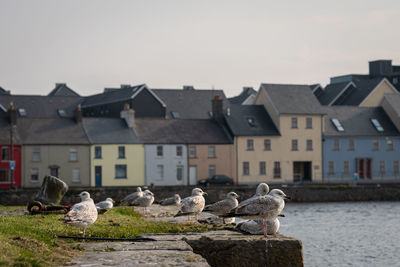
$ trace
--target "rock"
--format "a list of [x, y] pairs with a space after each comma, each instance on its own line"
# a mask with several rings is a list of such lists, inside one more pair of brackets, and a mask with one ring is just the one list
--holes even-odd
[[35, 201], [39, 201], [43, 204], [48, 205], [58, 205], [66, 192], [67, 192], [68, 188], [67, 184], [61, 180], [53, 176], [46, 176], [42, 184], [40, 191], [36, 194], [35, 199]]

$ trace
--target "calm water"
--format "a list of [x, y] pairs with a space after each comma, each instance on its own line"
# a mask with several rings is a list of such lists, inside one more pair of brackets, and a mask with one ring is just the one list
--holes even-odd
[[287, 203], [283, 212], [287, 217], [280, 218], [281, 226], [279, 232], [285, 235], [295, 237], [302, 240], [305, 266], [400, 266], [400, 202], [361, 202], [347, 203], [321, 203], [305, 204]]

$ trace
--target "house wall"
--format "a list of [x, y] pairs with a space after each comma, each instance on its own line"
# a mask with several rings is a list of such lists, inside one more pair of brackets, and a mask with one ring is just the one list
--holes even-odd
[[383, 82], [379, 84], [377, 88], [374, 89], [371, 93], [360, 105], [362, 107], [376, 107], [380, 106], [380, 104], [384, 95], [384, 94], [388, 94], [399, 93], [391, 87], [386, 81], [383, 81]]
[[[396, 160], [400, 161], [400, 138], [392, 138], [394, 150], [392, 151], [388, 151], [386, 138], [340, 138], [327, 137], [323, 143], [324, 173], [324, 181], [329, 182], [344, 180], [352, 181], [353, 179], [354, 172], [357, 172], [356, 167], [356, 158], [372, 158], [372, 180], [393, 179], [400, 180], [400, 175], [393, 172], [393, 161]], [[383, 161], [385, 161], [385, 174], [383, 175], [379, 173], [379, 161]], [[348, 151], [348, 139], [354, 139], [355, 147], [354, 151]], [[377, 139], [379, 140], [379, 151], [373, 151], [373, 140]], [[334, 174], [329, 174], [329, 166], [328, 168], [329, 161], [334, 161]], [[349, 161], [349, 173], [343, 173], [344, 165], [344, 161]], [[333, 150], [335, 139], [338, 139], [340, 148], [338, 151]]]
[[[10, 161], [8, 160], [6, 161], [0, 160], [0, 168], [2, 171], [2, 175], [4, 175], [0, 181], [0, 188], [9, 188], [13, 186], [16, 187], [21, 187], [21, 146], [17, 145], [13, 145], [13, 158], [12, 160], [15, 161], [15, 167], [13, 171], [13, 178], [12, 180], [11, 174]], [[11, 150], [11, 146], [9, 145], [0, 145], [0, 152], [2, 152], [1, 148], [6, 147], [10, 150]], [[10, 153], [9, 152], [7, 156], [11, 161], [10, 154]], [[2, 159], [4, 155], [0, 155], [0, 159]]]
[[[236, 182], [236, 162], [234, 144], [214, 145], [195, 145], [193, 144], [188, 147], [194, 146], [196, 149], [196, 157], [189, 157], [189, 166], [196, 166], [197, 174], [196, 173], [197, 180], [205, 179], [209, 178], [209, 165], [215, 165], [216, 169], [215, 173], [225, 175], [231, 177]], [[215, 158], [208, 158], [208, 150], [209, 146], [215, 146]]]
[[[91, 186], [95, 186], [95, 166], [102, 166], [102, 186], [135, 186], [144, 184], [144, 147], [140, 144], [99, 144], [91, 146], [91, 156], [90, 154], [91, 162]], [[115, 165], [127, 165], [127, 174], [126, 178], [116, 178]], [[118, 146], [125, 146], [125, 158], [118, 158]], [[95, 158], [95, 147], [100, 145], [102, 152], [102, 159]]]
[[[186, 145], [182, 144], [176, 144], [172, 145], [166, 144], [162, 144], [156, 145], [151, 144], [147, 145], [144, 145], [145, 155], [145, 173], [146, 175], [145, 184], [148, 185], [152, 184], [157, 185], [187, 185], [188, 162], [187, 157], [187, 149]], [[177, 166], [183, 166], [183, 179], [180, 181], [177, 180]], [[157, 146], [163, 146], [163, 156], [157, 156]], [[182, 146], [182, 156], [176, 156], [176, 146]], [[164, 169], [163, 173], [163, 177], [160, 177], [157, 165], [162, 165]]]
[[[22, 163], [22, 181], [23, 187], [40, 187], [45, 176], [50, 174], [49, 166], [55, 165], [59, 166], [59, 178], [65, 182], [71, 187], [82, 186], [90, 186], [90, 172], [89, 165], [90, 167], [89, 146], [81, 145], [26, 145], [22, 147], [22, 155], [21, 159]], [[80, 182], [72, 182], [72, 169], [80, 169]], [[39, 180], [36, 182], [31, 180], [31, 169], [35, 168], [39, 170]], [[70, 161], [70, 149], [76, 148], [78, 152], [78, 161]], [[40, 149], [40, 161], [33, 161], [33, 149]]]
[[386, 99], [387, 98], [383, 98], [381, 105], [384, 110], [386, 113], [390, 118], [393, 123], [396, 127], [399, 132], [400, 130], [400, 117], [396, 111], [393, 107]]

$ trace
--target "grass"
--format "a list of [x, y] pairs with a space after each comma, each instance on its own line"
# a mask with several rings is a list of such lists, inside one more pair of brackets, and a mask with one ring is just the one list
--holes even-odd
[[[65, 235], [76, 236], [78, 232], [77, 228], [71, 226], [63, 223], [59, 220], [63, 215], [11, 215], [7, 216], [0, 216], [0, 246], [1, 250], [0, 257], [0, 266], [58, 266], [67, 262], [73, 257], [81, 253], [83, 249], [78, 245], [73, 245], [71, 240], [56, 239], [55, 235]], [[145, 233], [169, 233], [192, 232], [201, 232], [209, 230], [208, 225], [189, 224], [179, 224], [160, 222], [150, 222], [145, 220], [130, 207], [117, 207], [112, 210], [99, 216], [96, 222], [87, 229], [87, 235], [98, 237], [123, 238], [132, 238]], [[0, 210], [12, 210], [24, 208], [25, 207], [8, 207], [0, 206]]]

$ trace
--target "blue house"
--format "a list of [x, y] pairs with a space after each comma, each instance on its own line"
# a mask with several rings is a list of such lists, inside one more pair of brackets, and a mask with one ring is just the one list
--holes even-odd
[[323, 173], [325, 182], [341, 182], [352, 181], [356, 176], [359, 181], [390, 181], [395, 180], [400, 181], [399, 163], [400, 159], [400, 133], [382, 107], [369, 108], [352, 106], [334, 106], [326, 108], [325, 128], [323, 142]]

